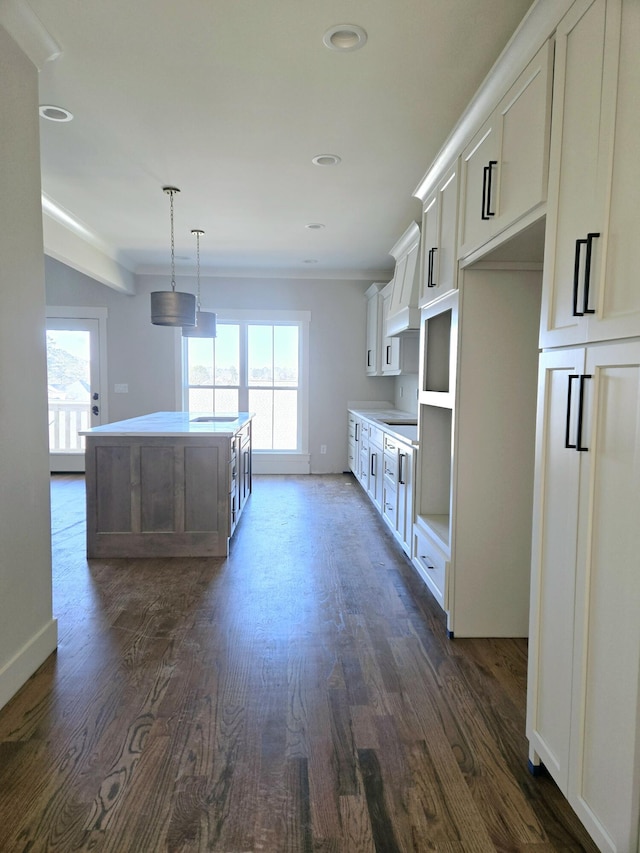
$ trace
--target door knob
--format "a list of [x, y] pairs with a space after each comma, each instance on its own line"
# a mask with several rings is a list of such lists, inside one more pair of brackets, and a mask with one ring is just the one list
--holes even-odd
[[95, 406], [92, 406], [92, 413], [97, 416], [99, 413], [99, 409], [97, 405], [93, 405]]

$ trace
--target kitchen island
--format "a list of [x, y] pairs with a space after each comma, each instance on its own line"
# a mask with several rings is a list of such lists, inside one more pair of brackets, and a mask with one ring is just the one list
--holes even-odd
[[104, 425], [84, 431], [86, 452], [87, 555], [94, 558], [180, 556], [226, 556], [229, 551], [229, 542], [251, 491], [251, 413], [212, 414], [195, 412], [157, 412], [147, 415]]

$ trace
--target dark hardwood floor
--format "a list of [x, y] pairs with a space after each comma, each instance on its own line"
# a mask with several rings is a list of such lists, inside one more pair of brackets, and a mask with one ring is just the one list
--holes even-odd
[[528, 775], [525, 729], [526, 642], [519, 640], [448, 640], [441, 612], [351, 476], [259, 477], [226, 559], [85, 560], [83, 478], [76, 476], [52, 477], [55, 615], [59, 618], [60, 648], [0, 713], [0, 851], [4, 853], [57, 851], [273, 853], [392, 853], [399, 851], [535, 853], [596, 850], [550, 778]]

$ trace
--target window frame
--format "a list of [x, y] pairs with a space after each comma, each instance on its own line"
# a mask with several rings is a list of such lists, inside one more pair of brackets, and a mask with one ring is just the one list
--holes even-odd
[[[218, 324], [236, 324], [240, 326], [240, 372], [238, 390], [238, 411], [248, 411], [248, 401], [250, 386], [248, 374], [248, 327], [252, 325], [285, 326], [295, 325], [298, 329], [298, 379], [297, 450], [253, 450], [255, 473], [310, 473], [309, 432], [309, 330], [311, 315], [310, 311], [295, 311], [231, 309], [216, 309]], [[178, 399], [182, 410], [187, 411], [189, 388], [188, 377], [187, 343], [189, 339], [181, 336], [180, 357], [180, 385]], [[265, 387], [269, 390], [279, 390], [276, 381], [271, 385]], [[232, 387], [237, 386], [218, 386], [214, 384], [203, 388]], [[202, 310], [215, 310], [203, 306]], [[283, 386], [285, 390], [290, 390], [291, 386]]]

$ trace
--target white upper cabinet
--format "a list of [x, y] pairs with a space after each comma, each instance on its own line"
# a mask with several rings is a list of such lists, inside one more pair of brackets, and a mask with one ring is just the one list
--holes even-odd
[[640, 132], [640, 112], [636, 103], [640, 86], [640, 66], [636, 58], [640, 36], [640, 11], [637, 3], [626, 3], [622, 12], [620, 0], [577, 0], [557, 29], [554, 98], [541, 334], [540, 345], [546, 347], [635, 336], [640, 334], [640, 289], [637, 285], [635, 243], [629, 236], [629, 223], [639, 221], [638, 191], [640, 172], [636, 148]]
[[553, 44], [547, 41], [500, 102], [497, 108], [463, 151], [461, 161], [462, 189], [459, 257], [465, 258], [516, 223], [522, 228], [543, 214], [547, 192], [548, 158], [550, 129]]
[[424, 307], [457, 287], [457, 229], [458, 207], [458, 160], [455, 164], [448, 170], [433, 194], [425, 202], [423, 216], [422, 243], [422, 268], [420, 278], [421, 284], [419, 306]]
[[418, 307], [419, 287], [419, 266], [418, 262], [420, 247], [420, 229], [414, 221], [390, 251], [396, 262], [392, 292], [386, 324], [385, 334], [389, 336], [398, 335], [410, 330], [420, 330], [420, 312]]
[[381, 292], [382, 328], [380, 350], [381, 354], [380, 358], [381, 372], [382, 375], [397, 375], [400, 371], [400, 339], [396, 337], [389, 337], [385, 331], [391, 303], [394, 285], [394, 281], [391, 281]]
[[382, 324], [382, 309], [380, 292], [385, 285], [378, 283], [374, 283], [367, 290], [365, 296], [367, 301], [366, 306], [366, 339], [365, 362], [366, 374], [370, 376], [380, 375], [381, 369], [381, 346]]
[[393, 281], [381, 290], [382, 322], [382, 331], [380, 349], [380, 375], [387, 376], [405, 374], [417, 374], [419, 361], [419, 330], [407, 331], [399, 336], [385, 334], [395, 285]]

